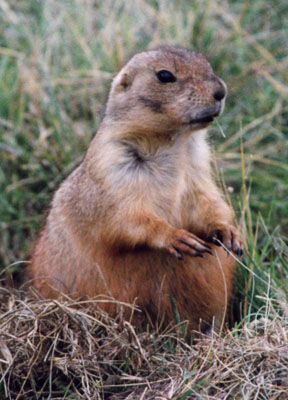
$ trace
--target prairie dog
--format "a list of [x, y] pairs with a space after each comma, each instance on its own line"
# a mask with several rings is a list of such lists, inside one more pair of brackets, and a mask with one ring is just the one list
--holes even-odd
[[[206, 331], [214, 321], [218, 327], [225, 316], [225, 311], [231, 297], [235, 261], [218, 245], [220, 239], [227, 249], [242, 255], [242, 242], [238, 232], [232, 223], [232, 211], [223, 199], [213, 180], [210, 164], [210, 153], [205, 129], [223, 110], [227, 86], [215, 74], [204, 56], [186, 49], [167, 46], [138, 53], [126, 64], [113, 81], [104, 118], [81, 164], [62, 184], [55, 194], [45, 226], [36, 245], [29, 271], [31, 285], [43, 298], [58, 298], [64, 293], [73, 298], [84, 297], [113, 300], [136, 305], [142, 312], [133, 315], [135, 325], [146, 319], [165, 326], [175, 320], [175, 306], [183, 320], [188, 320], [189, 329]], [[103, 301], [99, 305], [113, 317], [119, 312], [119, 306], [113, 301]], [[124, 308], [124, 318], [131, 318], [131, 308]]]

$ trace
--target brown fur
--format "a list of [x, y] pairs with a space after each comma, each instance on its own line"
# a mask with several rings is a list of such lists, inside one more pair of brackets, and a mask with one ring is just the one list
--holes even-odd
[[[240, 254], [242, 244], [236, 229], [232, 224], [232, 212], [223, 199], [211, 176], [210, 153], [205, 137], [207, 124], [203, 118], [217, 116], [223, 111], [224, 99], [216, 100], [215, 92], [226, 92], [225, 85], [214, 73], [208, 62], [202, 55], [183, 49], [165, 47], [136, 54], [115, 78], [108, 101], [105, 117], [82, 163], [63, 183], [55, 194], [46, 225], [37, 243], [29, 271], [31, 284], [36, 291], [45, 298], [57, 298], [63, 293], [72, 297], [111, 298], [124, 303], [135, 303], [142, 311], [142, 316], [154, 322], [161, 321], [165, 324], [175, 321], [174, 303], [182, 319], [188, 319], [191, 329], [204, 329], [211, 326], [214, 317], [219, 327], [231, 296], [234, 267], [234, 262], [221, 247], [211, 244], [212, 254], [206, 242], [221, 239], [228, 249]], [[169, 70], [177, 79], [176, 83], [160, 83], [155, 73], [162, 69]], [[120, 309], [114, 302], [99, 303], [110, 315], [115, 315]], [[129, 319], [131, 310], [124, 307], [124, 317]], [[140, 321], [141, 317], [134, 315], [134, 322]]]

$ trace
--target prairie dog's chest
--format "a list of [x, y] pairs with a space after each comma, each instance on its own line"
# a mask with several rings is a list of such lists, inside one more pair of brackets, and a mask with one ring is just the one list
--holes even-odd
[[187, 184], [187, 169], [183, 158], [177, 156], [177, 154], [166, 154], [164, 153], [155, 160], [148, 161], [141, 172], [142, 174], [142, 179], [140, 178], [138, 182], [138, 187], [141, 188], [139, 192], [145, 191], [141, 195], [147, 205], [155, 210], [156, 214], [164, 218], [168, 222], [174, 225], [182, 226], [181, 217], [182, 213], [183, 201], [188, 189]]
[[141, 147], [124, 144], [119, 144], [116, 146], [113, 142], [113, 147], [102, 153], [100, 167], [103, 168], [103, 176], [107, 190], [111, 195], [112, 200], [116, 192], [119, 201], [132, 209], [142, 209], [150, 212], [150, 211], [163, 218], [172, 224], [181, 226], [184, 209], [188, 207], [186, 199], [189, 192], [193, 191], [193, 181], [197, 175], [197, 165], [193, 166], [193, 153], [199, 149], [189, 145], [189, 141], [180, 140], [169, 147], [161, 148], [154, 152], [146, 151]]

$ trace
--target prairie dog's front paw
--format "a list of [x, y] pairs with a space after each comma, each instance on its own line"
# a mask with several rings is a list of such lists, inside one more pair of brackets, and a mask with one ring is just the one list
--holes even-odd
[[227, 224], [213, 230], [209, 233], [208, 237], [208, 241], [209, 241], [221, 247], [221, 242], [229, 251], [233, 251], [237, 256], [241, 257], [243, 254], [243, 242], [237, 229], [232, 225]]
[[185, 230], [177, 229], [171, 239], [169, 244], [167, 246], [167, 250], [177, 258], [183, 260], [182, 252], [183, 253], [196, 257], [203, 257], [203, 253], [208, 253], [213, 255], [211, 248], [207, 243], [195, 235]]

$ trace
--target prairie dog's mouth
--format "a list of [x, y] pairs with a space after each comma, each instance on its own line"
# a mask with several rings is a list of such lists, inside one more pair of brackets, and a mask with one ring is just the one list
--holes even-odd
[[195, 113], [196, 114], [190, 116], [189, 123], [190, 125], [195, 124], [205, 124], [205, 125], [210, 123], [213, 122], [214, 118], [218, 117], [222, 112], [223, 106], [219, 105], [215, 106], [217, 107], [207, 107], [207, 108]]
[[212, 115], [214, 116], [208, 116], [200, 118], [191, 119], [189, 122], [189, 124], [199, 123], [203, 124], [210, 123], [213, 121], [214, 117], [218, 116], [216, 115]]

